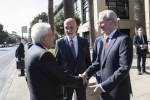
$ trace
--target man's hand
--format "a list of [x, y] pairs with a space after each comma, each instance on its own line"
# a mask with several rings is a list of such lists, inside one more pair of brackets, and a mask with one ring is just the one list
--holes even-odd
[[88, 76], [86, 72], [82, 73], [84, 74], [79, 74], [80, 78], [81, 76], [83, 80], [83, 84], [88, 83], [88, 79], [87, 81]]
[[93, 89], [93, 92], [90, 94], [88, 95], [91, 96], [100, 95], [102, 93], [102, 89], [100, 87], [98, 83], [97, 85], [89, 86], [89, 88]]
[[24, 60], [24, 58], [21, 58], [21, 60]]

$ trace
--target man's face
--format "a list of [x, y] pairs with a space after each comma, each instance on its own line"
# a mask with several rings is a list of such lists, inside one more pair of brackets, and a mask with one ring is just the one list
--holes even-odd
[[142, 35], [143, 34], [143, 30], [144, 29], [140, 28], [138, 29], [138, 33]]
[[109, 34], [111, 33], [112, 29], [113, 20], [111, 19], [107, 19], [106, 20], [105, 15], [101, 15], [100, 17], [99, 15], [99, 22], [97, 23], [100, 29], [102, 34], [110, 35]]
[[75, 21], [73, 20], [69, 20], [71, 21], [66, 21], [64, 24], [64, 29], [67, 36], [71, 38], [75, 38], [74, 37], [76, 34], [77, 26]]
[[44, 36], [45, 40], [45, 48], [46, 46], [48, 50], [49, 49], [53, 47], [54, 47], [54, 43], [55, 37], [51, 29], [48, 30], [48, 35]]
[[16, 42], [19, 43], [21, 41], [18, 39], [16, 39]]

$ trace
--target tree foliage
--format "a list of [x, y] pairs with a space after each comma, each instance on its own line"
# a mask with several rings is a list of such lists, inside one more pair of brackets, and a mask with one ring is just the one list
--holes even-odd
[[5, 31], [3, 30], [3, 26], [4, 25], [0, 24], [0, 44], [3, 44], [8, 36], [9, 36], [7, 31]]
[[31, 22], [30, 25], [29, 32], [28, 41], [32, 42], [30, 41], [32, 41], [31, 38], [31, 29], [33, 25], [39, 22], [39, 18], [40, 20], [41, 18], [42, 22], [47, 22], [48, 24], [48, 14], [45, 12], [43, 12], [39, 14], [35, 17], [34, 18]]
[[[64, 21], [64, 17], [63, 13], [60, 13], [56, 18], [54, 21], [54, 26], [55, 30], [57, 33], [58, 34], [61, 36], [65, 35], [64, 34], [64, 26], [63, 25]], [[77, 15], [76, 13], [75, 18], [77, 25], [78, 27], [80, 25], [81, 21], [78, 14]]]

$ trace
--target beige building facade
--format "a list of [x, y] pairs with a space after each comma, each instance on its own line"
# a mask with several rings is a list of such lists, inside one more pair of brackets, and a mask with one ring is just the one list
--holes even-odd
[[[102, 35], [99, 28], [98, 27], [97, 23], [98, 21], [98, 16], [99, 12], [106, 9], [110, 9], [116, 12], [116, 13], [118, 17], [118, 22], [117, 26], [118, 30], [128, 35], [133, 39], [133, 38], [136, 33], [135, 34], [134, 15], [134, 0], [93, 0], [94, 10], [93, 8], [94, 13], [93, 18], [94, 16], [94, 22], [95, 32], [91, 34], [95, 35], [94, 36], [94, 39]], [[90, 43], [90, 34], [92, 33], [89, 33], [89, 22], [88, 13], [89, 15], [88, 8], [88, 0], [75, 0], [74, 4], [75, 12], [76, 13], [78, 13], [80, 18], [81, 18], [81, 23], [78, 29], [78, 32], [80, 36], [87, 38]], [[149, 21], [150, 13], [150, 2], [149, 0], [145, 0], [145, 5], [146, 23], [146, 30], [148, 39], [150, 42], [150, 19]], [[63, 1], [56, 9], [54, 12], [54, 16], [56, 17], [60, 12], [63, 12]]]

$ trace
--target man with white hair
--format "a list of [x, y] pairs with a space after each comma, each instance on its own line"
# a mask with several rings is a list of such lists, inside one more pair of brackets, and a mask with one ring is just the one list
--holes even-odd
[[47, 50], [51, 48], [54, 46], [54, 34], [53, 34], [49, 24], [47, 23], [36, 23], [32, 28], [31, 32], [32, 34], [31, 35], [33, 43], [32, 47], [28, 50], [26, 55], [25, 58], [25, 63], [27, 83], [29, 88], [30, 94], [30, 100], [63, 100], [62, 91], [62, 85], [64, 85], [70, 87], [82, 87], [83, 85], [83, 80], [82, 78], [77, 76], [75, 77], [70, 75], [66, 75], [61, 68], [57, 63], [52, 53]]
[[110, 10], [105, 10], [99, 13], [99, 20], [98, 25], [101, 31], [106, 37], [101, 40], [103, 43], [103, 44], [99, 49], [99, 53], [98, 57], [94, 63], [84, 72], [81, 76], [85, 78], [90, 78], [95, 72], [100, 70], [101, 82], [102, 83], [92, 86], [89, 87], [92, 88], [93, 88], [93, 92], [89, 95], [93, 96], [96, 95], [101, 95], [101, 99], [99, 100], [130, 100], [130, 93], [132, 93], [131, 89], [131, 85], [129, 72], [131, 67], [133, 56], [133, 50], [132, 41], [130, 37], [125, 34], [121, 33], [122, 32], [117, 31], [116, 27], [117, 21], [117, 16], [114, 11]]

